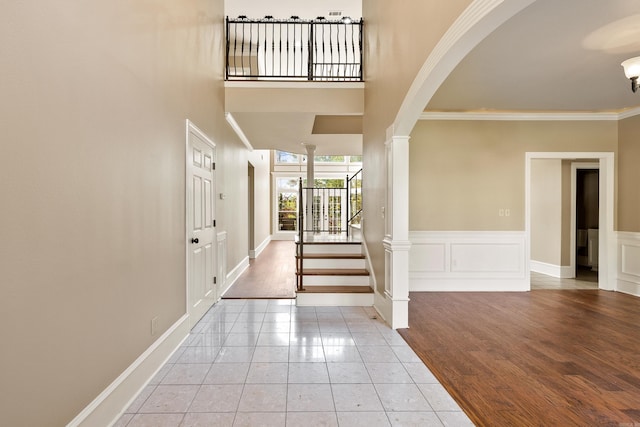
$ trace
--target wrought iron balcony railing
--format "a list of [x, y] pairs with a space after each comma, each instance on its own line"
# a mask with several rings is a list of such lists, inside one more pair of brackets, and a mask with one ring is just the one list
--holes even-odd
[[257, 20], [251, 19], [242, 16], [236, 19], [226, 18], [226, 80], [290, 80], [313, 81], [363, 81], [362, 58], [362, 39], [363, 21], [346, 19], [334, 21], [325, 19], [303, 20], [296, 17], [286, 20], [280, 20], [269, 17]]

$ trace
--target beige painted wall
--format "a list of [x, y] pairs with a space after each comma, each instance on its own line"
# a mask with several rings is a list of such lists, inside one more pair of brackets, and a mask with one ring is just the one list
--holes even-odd
[[537, 261], [557, 266], [561, 265], [562, 219], [562, 202], [563, 198], [562, 189], [562, 161], [558, 159], [532, 159], [531, 164], [531, 259]]
[[364, 33], [365, 79], [365, 113], [363, 123], [363, 166], [365, 170], [363, 189], [364, 232], [372, 262], [379, 292], [384, 292], [384, 250], [382, 243], [384, 236], [384, 220], [381, 211], [386, 199], [386, 175], [385, 152], [386, 129], [392, 124], [411, 83], [433, 48], [458, 15], [470, 4], [472, 0], [407, 0], [400, 2], [384, 0], [368, 0], [363, 3], [363, 13], [366, 29]]
[[63, 2], [5, 2], [0, 19], [0, 68], [2, 72], [0, 107], [0, 193], [2, 197], [0, 220], [0, 282], [4, 296], [0, 299], [1, 377], [3, 393], [0, 406], [4, 426], [58, 426], [67, 424], [158, 338], [150, 336], [150, 319], [158, 315], [160, 335], [185, 313], [185, 118], [190, 118], [217, 143], [218, 185], [230, 197], [217, 203], [218, 229], [228, 231], [228, 258], [231, 268], [247, 255], [246, 216], [246, 152], [226, 124], [223, 114], [223, 1], [185, 0], [178, 2], [128, 2], [71, 0]]
[[640, 115], [619, 121], [619, 149], [620, 155], [618, 159], [618, 231], [640, 232], [640, 193], [638, 189], [640, 182]]
[[[462, 230], [479, 231], [524, 230], [524, 173], [526, 152], [581, 151], [617, 152], [617, 123], [613, 121], [540, 122], [530, 121], [419, 121], [413, 131], [410, 144], [410, 230]], [[510, 208], [511, 217], [501, 217], [497, 214], [500, 208]]]

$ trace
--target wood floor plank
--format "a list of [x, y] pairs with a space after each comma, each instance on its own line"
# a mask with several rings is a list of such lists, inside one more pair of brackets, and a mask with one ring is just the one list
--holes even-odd
[[524, 293], [410, 293], [409, 329], [399, 330], [401, 334], [465, 411], [477, 426], [640, 426], [640, 298], [618, 293], [594, 290], [541, 290]]
[[295, 244], [290, 241], [271, 241], [257, 259], [251, 260], [249, 268], [242, 274], [225, 294], [223, 299], [246, 298], [295, 298]]

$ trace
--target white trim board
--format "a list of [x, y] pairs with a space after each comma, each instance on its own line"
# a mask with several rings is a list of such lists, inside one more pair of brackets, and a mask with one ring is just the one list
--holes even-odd
[[617, 121], [632, 117], [640, 114], [640, 107], [637, 108], [619, 111], [603, 112], [519, 112], [515, 111], [511, 112], [448, 112], [426, 111], [421, 114], [419, 120], [447, 120], [470, 121]]
[[224, 295], [248, 267], [249, 269], [249, 257], [247, 256], [227, 274], [225, 280], [225, 288], [221, 292], [221, 297], [225, 296]]
[[94, 426], [111, 426], [116, 423], [124, 411], [165, 364], [179, 347], [189, 334], [188, 319], [189, 315], [185, 314], [180, 318], [160, 337], [146, 350], [120, 375], [67, 425], [67, 427]]
[[543, 274], [549, 276], [557, 278], [571, 278], [575, 277], [574, 269], [570, 266], [564, 266], [551, 264], [539, 261], [531, 260], [530, 263], [530, 271]]
[[262, 89], [345, 89], [365, 89], [365, 82], [319, 82], [297, 81], [294, 82], [286, 81], [250, 80], [252, 81], [224, 81], [224, 88], [239, 88]]
[[411, 243], [409, 254], [409, 291], [526, 291], [530, 289], [525, 252], [525, 233], [520, 231], [411, 231], [409, 236]]
[[254, 259], [258, 257], [268, 245], [271, 241], [272, 240], [272, 236], [270, 235], [254, 250], [250, 250], [249, 255], [251, 259]]

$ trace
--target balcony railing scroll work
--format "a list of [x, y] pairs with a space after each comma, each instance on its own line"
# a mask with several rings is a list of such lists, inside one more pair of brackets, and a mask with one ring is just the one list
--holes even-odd
[[[362, 213], [362, 168], [351, 177], [346, 177], [346, 188], [303, 187], [303, 179], [299, 178], [298, 201], [298, 212], [296, 256], [297, 262], [296, 269], [299, 273], [297, 277], [297, 289], [300, 291], [304, 290], [303, 284], [304, 270], [304, 245], [306, 236], [322, 233], [332, 235], [344, 234], [348, 237], [351, 232], [351, 227], [360, 224]], [[307, 200], [312, 199], [310, 214], [309, 214]], [[307, 215], [311, 215], [311, 222], [306, 221]]]
[[235, 19], [226, 17], [226, 80], [236, 80], [341, 81], [358, 82], [363, 81], [362, 60], [363, 56], [362, 43], [363, 19], [353, 20], [346, 18], [339, 20], [328, 20], [322, 17], [312, 20], [303, 20], [295, 16], [282, 20], [267, 16], [262, 19], [250, 19], [243, 15]]

